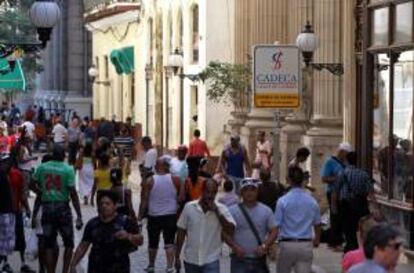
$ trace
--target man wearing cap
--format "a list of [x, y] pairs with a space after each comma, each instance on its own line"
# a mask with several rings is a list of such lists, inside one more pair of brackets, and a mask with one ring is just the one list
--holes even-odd
[[258, 192], [259, 180], [248, 178], [241, 181], [241, 189], [242, 203], [233, 206], [229, 209], [236, 223], [235, 233], [233, 237], [225, 237], [227, 244], [232, 248], [231, 261], [231, 273], [267, 273], [266, 254], [268, 250], [276, 238], [276, 225], [275, 218], [271, 209], [258, 201]]
[[320, 240], [320, 222], [321, 224], [320, 209], [318, 203], [311, 195], [307, 193], [303, 187], [304, 177], [303, 171], [298, 167], [291, 167], [288, 171], [288, 178], [291, 183], [292, 189], [284, 196], [279, 199], [277, 203], [275, 215], [280, 251], [277, 263], [277, 273], [290, 273], [293, 268], [295, 273], [311, 273], [313, 257], [313, 247], [318, 247]]
[[326, 195], [330, 210], [330, 221], [331, 227], [328, 242], [328, 246], [332, 248], [336, 251], [342, 251], [343, 234], [340, 223], [341, 221], [340, 216], [340, 212], [341, 208], [337, 204], [338, 213], [333, 213], [332, 204], [332, 193], [336, 182], [340, 173], [345, 169], [347, 160], [346, 159], [348, 153], [352, 151], [352, 147], [349, 143], [343, 142], [338, 147], [336, 155], [331, 156], [327, 159], [322, 167], [321, 172], [321, 176], [322, 180], [326, 185]]
[[249, 159], [246, 148], [240, 143], [240, 138], [238, 134], [233, 134], [230, 139], [230, 145], [227, 145], [223, 151], [220, 158], [217, 171], [218, 173], [222, 173], [232, 180], [235, 185], [236, 192], [239, 193], [240, 187], [240, 182], [245, 176], [249, 176], [251, 173], [251, 167]]

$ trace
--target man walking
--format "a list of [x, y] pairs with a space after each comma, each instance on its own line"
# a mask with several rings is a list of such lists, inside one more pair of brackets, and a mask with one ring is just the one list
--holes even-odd
[[67, 130], [62, 124], [60, 116], [56, 116], [56, 122], [54, 126], [52, 131], [53, 139], [54, 144], [57, 144], [62, 146], [63, 148], [65, 144], [67, 139]]
[[340, 173], [345, 169], [346, 163], [346, 157], [348, 153], [352, 151], [351, 145], [348, 143], [341, 143], [338, 148], [336, 156], [329, 157], [322, 167], [321, 174], [322, 182], [326, 184], [326, 192], [327, 200], [329, 205], [330, 213], [330, 217], [331, 229], [330, 227], [328, 246], [332, 248], [336, 251], [342, 251], [343, 235], [341, 228], [340, 209], [341, 209], [339, 205], [335, 204], [339, 211], [339, 213], [333, 214], [332, 203], [332, 193], [334, 189], [334, 185], [337, 180]]
[[206, 143], [204, 140], [200, 139], [201, 134], [200, 130], [196, 129], [193, 134], [193, 138], [194, 137], [189, 146], [188, 156], [191, 157], [197, 157], [201, 159], [201, 158], [206, 157], [210, 157], [210, 152]]
[[141, 140], [141, 145], [144, 152], [145, 153], [143, 162], [139, 166], [142, 179], [144, 183], [145, 179], [153, 175], [154, 171], [155, 171], [155, 167], [158, 156], [157, 150], [153, 147], [151, 138], [148, 136], [144, 136]]
[[174, 243], [176, 231], [176, 227], [179, 195], [182, 191], [182, 187], [179, 178], [171, 175], [169, 171], [170, 167], [167, 157], [162, 157], [157, 160], [156, 167], [156, 174], [152, 177], [144, 184], [142, 198], [139, 212], [138, 221], [142, 220], [148, 211], [148, 225], [149, 247], [148, 251], [149, 255], [149, 264], [146, 270], [148, 272], [155, 272], [155, 262], [158, 250], [160, 236], [162, 231], [164, 239], [164, 246], [167, 258], [167, 273], [174, 272], [173, 264], [175, 251], [174, 247]]
[[341, 229], [343, 230], [345, 237], [345, 242], [344, 253], [358, 248], [357, 232], [359, 220], [364, 216], [369, 215], [368, 201], [368, 197], [375, 198], [372, 180], [365, 171], [356, 167], [357, 163], [357, 154], [354, 152], [349, 152], [347, 156], [348, 165], [344, 171], [339, 176], [337, 181], [334, 185], [334, 189], [332, 195], [332, 206], [334, 214], [338, 214], [338, 209], [336, 204], [339, 204], [341, 211]]
[[251, 168], [249, 159], [246, 148], [240, 143], [240, 139], [239, 135], [235, 134], [230, 137], [230, 143], [223, 151], [219, 160], [218, 168], [217, 172], [222, 173], [228, 177], [234, 183], [235, 187], [236, 193], [239, 193], [240, 189], [240, 182], [245, 176], [249, 176], [251, 173]]
[[[275, 215], [278, 232], [278, 237], [280, 244], [280, 252], [277, 263], [277, 273], [290, 273], [292, 269], [296, 273], [310, 273], [313, 259], [313, 247], [318, 247], [320, 240], [320, 222], [321, 224], [320, 210], [317, 201], [303, 189], [304, 174], [301, 169], [297, 167], [289, 168], [288, 176], [290, 180], [292, 188], [287, 194], [279, 199], [277, 203]], [[313, 230], [315, 234], [313, 238]]]
[[32, 190], [41, 195], [42, 217], [41, 221], [46, 251], [46, 265], [48, 273], [56, 273], [57, 258], [54, 249], [57, 243], [57, 232], [61, 235], [65, 248], [63, 266], [63, 273], [67, 273], [69, 269], [69, 265], [72, 258], [74, 243], [74, 234], [72, 220], [72, 213], [69, 204], [69, 199], [71, 199], [77, 215], [76, 225], [77, 229], [81, 228], [83, 224], [78, 195], [75, 188], [75, 173], [73, 167], [64, 163], [65, 155], [65, 151], [63, 147], [55, 144], [53, 148], [52, 160], [38, 166], [33, 175]]
[[236, 224], [235, 232], [233, 237], [227, 237], [226, 242], [232, 248], [231, 261], [231, 273], [268, 273], [266, 253], [275, 240], [277, 235], [275, 218], [271, 209], [258, 201], [258, 188], [259, 180], [248, 178], [241, 181], [241, 189], [242, 203], [230, 207], [230, 212], [235, 220]]
[[181, 184], [184, 185], [189, 173], [188, 165], [186, 160], [187, 152], [188, 148], [184, 145], [180, 145], [177, 150], [177, 156], [171, 159], [171, 163], [170, 170], [173, 175], [179, 177]]
[[220, 273], [220, 267], [219, 261], [222, 247], [222, 232], [228, 236], [232, 236], [236, 223], [228, 210], [224, 205], [220, 204], [215, 201], [218, 189], [218, 184], [213, 180], [206, 181], [202, 197], [198, 200], [192, 201], [186, 204], [177, 224], [178, 229], [176, 243], [176, 267], [181, 268], [181, 261], [180, 257], [182, 248], [185, 240], [184, 259], [185, 273]]
[[379, 224], [381, 225], [374, 226], [368, 233], [364, 242], [364, 253], [366, 258], [365, 262], [354, 266], [350, 269], [349, 273], [383, 273], [394, 272], [398, 262], [401, 251], [401, 246], [402, 244], [399, 238], [400, 236], [399, 232], [389, 225], [385, 224]]

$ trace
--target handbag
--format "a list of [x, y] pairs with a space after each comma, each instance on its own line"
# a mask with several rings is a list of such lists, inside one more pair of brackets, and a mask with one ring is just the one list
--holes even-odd
[[[245, 208], [240, 202], [238, 205], [248, 224], [257, 242], [260, 247], [263, 243], [257, 230], [253, 222]], [[267, 257], [266, 255], [262, 257], [260, 257], [260, 262], [261, 260], [262, 267], [265, 273], [270, 273], [270, 271], [267, 264]]]

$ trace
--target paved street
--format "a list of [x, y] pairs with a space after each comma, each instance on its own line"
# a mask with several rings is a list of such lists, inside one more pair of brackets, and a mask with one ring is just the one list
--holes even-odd
[[[325, 245], [322, 245], [321, 247], [315, 250], [314, 268], [315, 272], [337, 273], [341, 272], [340, 266], [341, 254], [339, 253], [334, 253], [327, 249]], [[144, 227], [144, 231], [145, 241], [144, 246], [140, 247], [139, 250], [131, 254], [132, 273], [143, 273], [148, 262], [146, 250], [148, 241], [145, 226]], [[134, 206], [137, 208], [139, 204], [138, 198], [140, 189], [139, 184], [139, 174], [137, 170], [137, 165], [136, 162], [133, 166], [133, 171], [130, 177], [130, 185], [133, 190], [135, 195], [134, 202]], [[229, 252], [227, 247], [223, 247], [223, 252], [221, 260], [221, 272], [223, 273], [230, 272], [230, 265]], [[165, 255], [164, 255], [162, 246], [156, 264], [156, 272], [165, 272], [166, 264]], [[407, 261], [403, 255], [401, 258], [401, 263], [397, 269], [397, 273], [407, 273], [412, 271], [414, 264], [407, 264]], [[96, 209], [90, 206], [82, 206], [82, 210], [85, 223], [90, 219], [96, 215]], [[19, 259], [16, 253], [11, 259], [12, 267], [16, 270], [19, 266]], [[77, 242], [81, 237], [82, 232], [76, 232], [76, 238]], [[273, 261], [270, 265], [272, 272], [275, 272], [275, 264]], [[31, 262], [30, 265], [37, 269], [37, 262]], [[86, 269], [87, 259], [84, 259], [83, 264]], [[30, 201], [34, 201], [32, 197]], [[79, 269], [78, 273], [82, 273]], [[58, 268], [61, 268], [60, 263]]]

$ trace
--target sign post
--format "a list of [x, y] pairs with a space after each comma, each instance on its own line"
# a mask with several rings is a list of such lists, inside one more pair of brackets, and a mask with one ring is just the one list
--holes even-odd
[[289, 45], [256, 45], [253, 50], [254, 61], [253, 62], [253, 80], [254, 106], [258, 108], [270, 108], [275, 109], [274, 115], [275, 121], [275, 125], [273, 149], [273, 154], [274, 176], [277, 181], [280, 181], [280, 164], [281, 160], [280, 145], [281, 119], [281, 112], [285, 109], [299, 109], [301, 102], [301, 85], [300, 52], [298, 47]]

